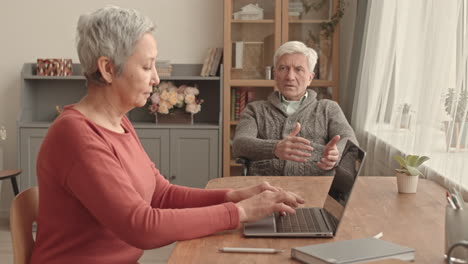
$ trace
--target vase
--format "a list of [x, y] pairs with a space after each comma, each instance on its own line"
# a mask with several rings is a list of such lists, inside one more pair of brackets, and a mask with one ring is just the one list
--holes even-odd
[[405, 113], [404, 112], [401, 116], [400, 127], [402, 129], [409, 129], [410, 127], [411, 116], [409, 114]]
[[418, 182], [419, 176], [412, 176], [402, 173], [396, 173], [397, 181], [398, 192], [401, 193], [416, 193]]
[[155, 116], [155, 120], [156, 124], [188, 124], [193, 125], [193, 114], [185, 111], [184, 109], [177, 109], [167, 114], [165, 114], [157, 113]]
[[468, 147], [468, 122], [458, 123], [460, 122], [455, 122], [455, 124], [452, 120], [451, 122], [445, 122], [446, 131], [446, 135], [447, 149], [452, 148], [460, 149], [464, 149]]

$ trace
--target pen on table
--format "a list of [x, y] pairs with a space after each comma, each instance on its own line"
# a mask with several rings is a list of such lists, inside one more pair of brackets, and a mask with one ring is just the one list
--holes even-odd
[[448, 197], [446, 197], [449, 204], [452, 208], [453, 209], [457, 210], [455, 209], [457, 209], [452, 200]]
[[453, 203], [452, 196], [449, 192], [445, 192], [446, 197], [447, 195], [447, 200], [452, 208], [454, 209], [458, 209], [454, 202]]
[[455, 196], [457, 200], [458, 204], [461, 210], [462, 208], [463, 210], [463, 204], [465, 203], [463, 198], [460, 194], [456, 189], [453, 189], [452, 192], [452, 196]]
[[450, 196], [452, 197], [452, 200], [455, 205], [457, 209], [462, 209], [461, 205], [460, 204], [460, 203], [455, 195]]
[[283, 250], [276, 249], [272, 248], [244, 248], [226, 247], [225, 247], [217, 249], [221, 252], [232, 253], [267, 253], [271, 254], [283, 252]]
[[446, 197], [448, 202], [453, 209], [457, 209], [457, 208], [452, 200], [452, 197], [448, 191], [446, 193]]

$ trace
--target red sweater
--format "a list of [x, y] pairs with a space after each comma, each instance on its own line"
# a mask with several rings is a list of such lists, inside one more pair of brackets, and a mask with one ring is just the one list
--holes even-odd
[[219, 231], [236, 228], [240, 220], [235, 204], [225, 202], [226, 190], [207, 190], [184, 187], [170, 184], [158, 171], [145, 152], [129, 120], [124, 116], [122, 123], [125, 133], [121, 134], [110, 131], [90, 121], [78, 111], [68, 106], [51, 126], [40, 150], [37, 162], [37, 173], [39, 189], [39, 209], [37, 239], [30, 263], [69, 263], [100, 263], [136, 263], [143, 253], [142, 249], [157, 248], [175, 241], [195, 238], [208, 235]]

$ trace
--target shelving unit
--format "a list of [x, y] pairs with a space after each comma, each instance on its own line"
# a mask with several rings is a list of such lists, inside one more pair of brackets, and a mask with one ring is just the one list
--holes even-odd
[[[208, 77], [199, 76], [202, 65], [194, 64], [174, 64], [172, 77], [162, 77], [161, 81], [172, 81], [178, 86], [184, 84], [198, 87], [200, 91], [200, 98], [204, 100], [201, 112], [194, 115], [194, 125], [178, 124], [155, 124], [155, 119], [145, 107], [134, 109], [127, 114], [134, 126], [146, 151], [163, 175], [172, 182], [177, 184], [195, 187], [204, 187], [208, 180], [221, 176], [222, 130], [222, 111], [221, 104], [223, 96], [222, 76]], [[74, 75], [61, 77], [36, 76], [36, 63], [27, 63], [23, 65], [21, 76], [22, 84], [21, 112], [18, 119], [19, 147], [19, 166], [24, 171], [20, 177], [20, 188], [24, 189], [37, 184], [36, 175], [36, 158], [48, 128], [57, 116], [55, 107], [73, 104], [80, 100], [86, 93], [85, 80], [84, 76], [77, 74], [81, 72], [79, 64], [73, 64]]]
[[[273, 54], [282, 43], [293, 40], [298, 40], [315, 49], [319, 54], [319, 59], [316, 70], [316, 77], [310, 87], [318, 92], [320, 98], [327, 98], [338, 101], [339, 63], [338, 45], [339, 41], [339, 27], [335, 28], [333, 35], [327, 38], [320, 34], [321, 30], [321, 23], [330, 21], [333, 13], [338, 7], [338, 0], [325, 1], [325, 5], [317, 9], [310, 9], [308, 13], [303, 12], [300, 17], [289, 17], [289, 1], [298, 3], [302, 1], [296, 0], [224, 0], [224, 87], [223, 110], [224, 115], [223, 130], [223, 173], [225, 177], [233, 175], [240, 175], [241, 166], [235, 163], [231, 154], [231, 139], [233, 138], [238, 121], [231, 119], [232, 104], [231, 106], [231, 89], [253, 89], [255, 93], [255, 100], [263, 100], [276, 88], [273, 80], [264, 79], [265, 66], [273, 66]], [[249, 58], [249, 65], [256, 65], [257, 73], [245, 68], [239, 69], [232, 67], [233, 61], [233, 42], [255, 42], [262, 46], [261, 53], [256, 59]], [[263, 20], [249, 20], [233, 19], [233, 13], [250, 4], [257, 5], [263, 9]]]

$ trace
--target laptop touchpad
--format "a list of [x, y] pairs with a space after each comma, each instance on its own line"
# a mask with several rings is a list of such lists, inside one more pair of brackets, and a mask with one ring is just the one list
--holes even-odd
[[274, 233], [276, 230], [275, 224], [274, 217], [273, 215], [267, 217], [253, 223], [248, 223], [244, 225], [245, 233], [244, 231], [245, 234], [254, 233]]

